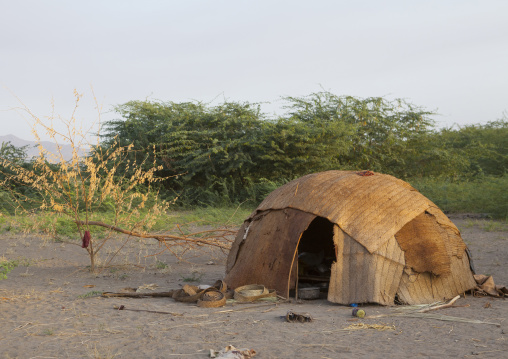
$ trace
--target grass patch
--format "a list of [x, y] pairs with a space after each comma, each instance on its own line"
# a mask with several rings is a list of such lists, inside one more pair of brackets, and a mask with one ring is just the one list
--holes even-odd
[[77, 298], [81, 299], [93, 297], [97, 297], [102, 295], [104, 293], [101, 291], [91, 291], [84, 294], [78, 296]]
[[6, 233], [15, 230], [15, 221], [13, 220], [13, 216], [3, 213], [0, 212], [0, 233]]
[[196, 271], [194, 271], [188, 276], [181, 276], [182, 281], [185, 282], [199, 282], [202, 278], [204, 274]]
[[165, 269], [169, 266], [167, 264], [161, 261], [157, 261], [155, 265], [156, 269]]
[[189, 210], [178, 210], [170, 213], [168, 219], [169, 223], [176, 224], [191, 223], [195, 223], [199, 225], [234, 226], [240, 226], [243, 222], [252, 212], [255, 208], [248, 206], [241, 206], [239, 207], [200, 207]]
[[491, 221], [486, 221], [482, 223], [481, 227], [484, 231], [489, 232], [497, 232], [504, 231], [508, 230], [508, 223], [498, 222], [500, 221], [495, 221], [489, 220]]
[[508, 231], [508, 221], [492, 220], [486, 220], [478, 219], [476, 220], [468, 219], [464, 225], [465, 228], [471, 228], [476, 227], [480, 228], [484, 231], [489, 232], [501, 232]]
[[45, 336], [50, 336], [54, 335], [54, 331], [51, 329], [44, 329], [40, 334], [40, 335]]
[[0, 259], [0, 280], [5, 279], [7, 278], [7, 274], [14, 269], [14, 268], [18, 266], [19, 262], [15, 260], [12, 260]]
[[410, 183], [424, 195], [431, 200], [443, 210], [452, 213], [485, 213], [494, 218], [508, 220], [508, 178], [508, 174], [501, 177], [487, 176], [474, 180], [454, 181], [447, 179], [422, 178], [409, 180]]
[[[172, 229], [177, 225], [208, 225], [216, 227], [223, 226], [240, 226], [254, 209], [250, 207], [208, 207], [186, 210], [177, 210], [162, 214], [156, 217], [155, 224], [150, 231], [163, 231]], [[36, 213], [21, 215], [12, 215], [4, 214], [0, 216], [0, 230], [4, 232], [8, 231], [15, 234], [20, 233], [42, 233], [57, 239], [61, 237], [66, 238], [73, 238], [80, 241], [79, 233], [76, 225], [70, 218], [60, 214], [40, 211]], [[115, 213], [112, 211], [95, 214], [89, 219], [111, 224], [115, 223]], [[109, 230], [106, 228], [98, 226], [93, 226], [93, 234], [95, 238], [102, 238], [106, 237]]]

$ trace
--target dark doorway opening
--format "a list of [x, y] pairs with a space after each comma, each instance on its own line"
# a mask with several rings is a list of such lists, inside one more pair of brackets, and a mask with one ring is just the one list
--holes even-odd
[[[304, 293], [315, 294], [319, 292], [321, 297], [327, 295], [329, 283], [332, 263], [336, 261], [336, 257], [333, 239], [333, 224], [325, 218], [320, 217], [316, 217], [302, 235], [298, 248], [298, 279], [299, 297], [306, 299]], [[306, 288], [313, 288], [313, 292]]]

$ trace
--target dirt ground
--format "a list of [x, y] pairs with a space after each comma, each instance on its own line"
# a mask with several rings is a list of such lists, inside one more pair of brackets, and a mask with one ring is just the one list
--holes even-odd
[[[499, 325], [469, 323], [397, 316], [369, 319], [373, 315], [393, 313], [393, 308], [371, 305], [363, 306], [368, 316], [362, 320], [351, 317], [351, 308], [319, 300], [267, 305], [251, 304], [228, 305], [223, 308], [200, 308], [193, 304], [180, 303], [168, 298], [105, 298], [97, 296], [97, 292], [118, 292], [127, 287], [140, 287], [156, 283], [155, 291], [176, 290], [192, 278], [203, 284], [212, 284], [224, 275], [225, 256], [205, 256], [193, 259], [194, 264], [179, 261], [167, 251], [150, 257], [161, 250], [153, 240], [129, 241], [121, 250], [111, 265], [98, 274], [91, 274], [86, 267], [89, 263], [87, 252], [78, 246], [54, 241], [48, 241], [34, 235], [0, 234], [0, 256], [21, 263], [0, 284], [0, 358], [207, 358], [210, 349], [221, 349], [228, 345], [256, 350], [258, 358], [407, 358], [464, 357], [499, 358], [508, 356], [508, 300], [467, 296], [458, 300], [455, 307], [440, 310], [434, 313], [495, 323]], [[491, 221], [453, 218], [473, 254], [477, 273], [493, 275], [497, 284], [508, 285], [508, 230], [506, 224]], [[287, 323], [281, 318], [290, 310], [311, 314], [315, 320], [309, 323]], [[167, 314], [128, 310], [114, 310], [122, 304], [127, 309], [145, 310], [172, 313]], [[124, 242], [117, 240], [112, 242], [117, 248]], [[105, 253], [114, 254], [113, 247]]]

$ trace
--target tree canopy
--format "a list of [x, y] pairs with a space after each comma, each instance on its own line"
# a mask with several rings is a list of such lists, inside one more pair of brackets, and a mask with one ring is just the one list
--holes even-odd
[[195, 204], [222, 201], [237, 202], [247, 199], [260, 200], [270, 191], [286, 181], [314, 172], [333, 169], [370, 170], [391, 174], [400, 178], [429, 177], [468, 178], [482, 174], [500, 176], [506, 173], [508, 165], [508, 123], [505, 119], [481, 125], [436, 129], [432, 117], [434, 113], [401, 99], [391, 101], [381, 97], [363, 98], [348, 96], [338, 96], [328, 92], [321, 92], [302, 97], [283, 97], [286, 112], [278, 116], [268, 116], [261, 112], [259, 105], [246, 102], [226, 102], [216, 105], [193, 102], [130, 101], [115, 108], [121, 118], [107, 123], [102, 134], [104, 144], [134, 145], [133, 162], [149, 158], [146, 164], [162, 165], [161, 176], [175, 176], [165, 181], [164, 185], [171, 194], [180, 194], [186, 203]]

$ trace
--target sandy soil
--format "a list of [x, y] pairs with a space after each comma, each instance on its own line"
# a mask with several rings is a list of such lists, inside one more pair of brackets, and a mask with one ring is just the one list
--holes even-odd
[[[457, 301], [457, 307], [440, 310], [435, 313], [496, 323], [500, 326], [392, 316], [381, 318], [359, 320], [351, 316], [351, 308], [319, 300], [263, 306], [248, 304], [209, 309], [177, 302], [168, 298], [105, 298], [93, 295], [94, 291], [120, 292], [122, 288], [158, 284], [157, 291], [181, 288], [185, 279], [199, 278], [199, 283], [211, 284], [224, 275], [224, 256], [194, 258], [195, 265], [178, 261], [167, 252], [145, 257], [160, 251], [158, 245], [150, 241], [129, 241], [110, 266], [98, 274], [91, 274], [85, 267], [90, 263], [86, 251], [75, 245], [44, 240], [39, 237], [0, 234], [0, 257], [20, 260], [20, 265], [8, 274], [8, 279], [0, 281], [0, 358], [206, 358], [210, 348], [219, 349], [229, 344], [255, 349], [259, 358], [405, 358], [466, 357], [499, 358], [508, 356], [508, 301], [489, 297], [475, 298], [468, 296]], [[506, 226], [492, 226], [488, 221], [454, 218], [472, 252], [477, 273], [492, 274], [498, 284], [508, 285], [508, 232]], [[309, 313], [316, 319], [310, 323], [287, 323], [281, 318], [289, 310]], [[368, 315], [393, 313], [393, 308], [370, 305], [364, 307]], [[133, 309], [168, 312], [174, 314], [162, 314], [139, 311], [118, 311], [113, 308], [120, 305]], [[352, 329], [360, 323], [379, 325], [380, 330], [370, 328]], [[114, 248], [124, 242], [118, 240], [111, 242]], [[105, 251], [113, 254], [113, 247]]]

